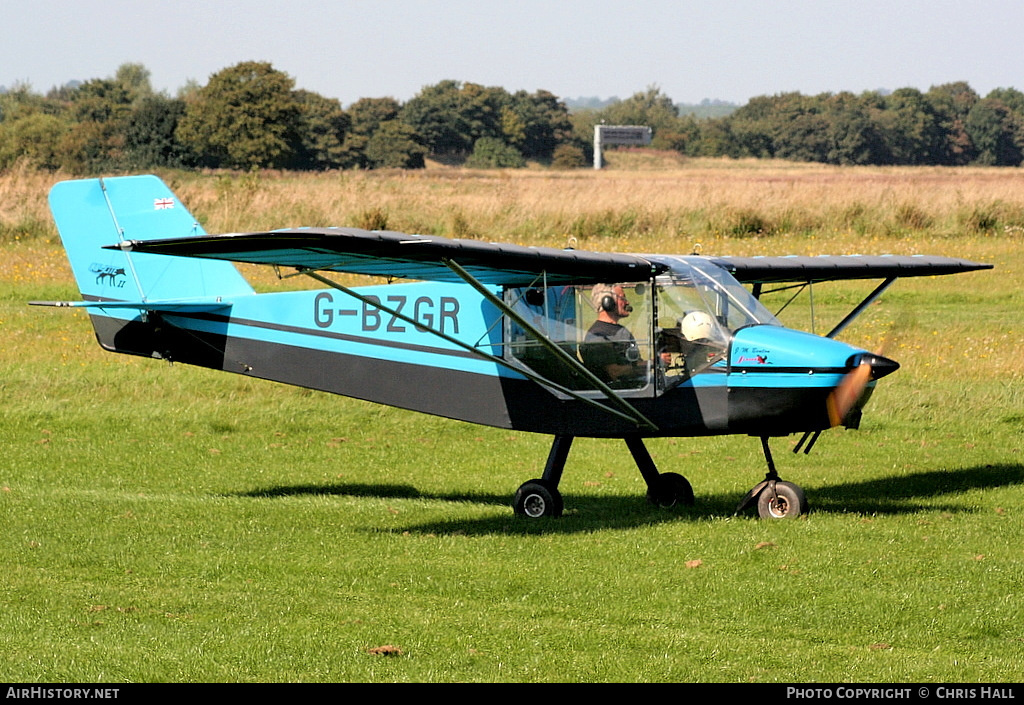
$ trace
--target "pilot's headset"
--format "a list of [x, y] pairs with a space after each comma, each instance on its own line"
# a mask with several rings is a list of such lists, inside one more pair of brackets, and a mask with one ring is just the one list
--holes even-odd
[[[618, 307], [617, 296], [614, 290], [615, 286], [622, 286], [620, 285], [597, 284], [592, 291], [592, 300], [597, 310], [612, 313], [618, 312]], [[633, 306], [627, 303], [625, 308], [626, 312], [633, 312]]]

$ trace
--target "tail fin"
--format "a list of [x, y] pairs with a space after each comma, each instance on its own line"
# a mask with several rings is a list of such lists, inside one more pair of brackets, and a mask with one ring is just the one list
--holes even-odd
[[156, 303], [161, 301], [246, 295], [254, 292], [230, 262], [125, 252], [103, 248], [125, 240], [161, 239], [205, 234], [202, 228], [163, 182], [157, 177], [148, 175], [59, 182], [50, 191], [50, 206], [81, 294], [88, 301]]
[[149, 240], [205, 234], [201, 227], [164, 183], [151, 175], [60, 182], [50, 192], [51, 209], [84, 302], [36, 302], [45, 305], [87, 306], [99, 344], [109, 351], [168, 359], [223, 370], [225, 334], [221, 329], [202, 333], [186, 331], [167, 319], [167, 314], [196, 315], [215, 310], [224, 319], [233, 298], [254, 294], [252, 288], [230, 262], [128, 252], [104, 247], [128, 240]]

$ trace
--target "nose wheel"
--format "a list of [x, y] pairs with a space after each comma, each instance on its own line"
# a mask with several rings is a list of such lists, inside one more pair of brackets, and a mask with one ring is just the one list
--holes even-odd
[[762, 437], [761, 441], [768, 467], [768, 473], [763, 481], [750, 490], [737, 507], [736, 514], [741, 513], [756, 503], [757, 511], [760, 518], [771, 519], [793, 519], [807, 513], [808, 505], [804, 492], [798, 485], [781, 480], [776, 470], [768, 444], [768, 437]]
[[797, 485], [783, 481], [769, 481], [767, 486], [759, 493], [757, 500], [757, 510], [760, 518], [781, 519], [795, 518], [807, 512], [807, 502], [803, 490]]

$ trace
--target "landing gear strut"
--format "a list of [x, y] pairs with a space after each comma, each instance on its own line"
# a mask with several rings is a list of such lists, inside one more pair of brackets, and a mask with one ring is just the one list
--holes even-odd
[[[561, 516], [564, 508], [562, 498], [557, 488], [561, 478], [565, 463], [574, 440], [574, 436], [555, 436], [542, 478], [529, 481], [520, 486], [513, 499], [513, 507], [516, 515], [532, 518]], [[647, 498], [650, 503], [662, 507], [671, 507], [679, 504], [689, 506], [694, 505], [694, 495], [692, 487], [685, 477], [676, 473], [659, 473], [640, 436], [632, 435], [624, 439], [648, 487]]]
[[807, 513], [808, 505], [803, 490], [797, 485], [781, 480], [775, 468], [767, 437], [761, 437], [762, 447], [768, 467], [765, 479], [748, 492], [736, 509], [736, 514], [741, 513], [756, 503], [758, 514], [761, 518], [784, 519], [791, 519]]
[[671, 507], [677, 504], [692, 506], [695, 501], [692, 487], [686, 478], [676, 473], [659, 473], [640, 436], [628, 436], [624, 439], [648, 487], [647, 500], [652, 504], [665, 508]]

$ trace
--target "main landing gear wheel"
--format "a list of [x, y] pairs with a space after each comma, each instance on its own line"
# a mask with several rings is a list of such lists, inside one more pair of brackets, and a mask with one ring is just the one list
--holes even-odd
[[672, 507], [678, 504], [689, 506], [693, 506], [695, 502], [694, 492], [690, 483], [685, 477], [673, 472], [659, 474], [652, 484], [648, 488], [647, 497], [648, 503], [664, 508]]
[[808, 506], [803, 490], [797, 485], [783, 481], [778, 481], [762, 490], [758, 497], [757, 504], [758, 513], [761, 518], [784, 519], [790, 519], [798, 517], [808, 511]]
[[530, 518], [553, 517], [561, 517], [563, 510], [563, 501], [558, 489], [542, 479], [529, 480], [521, 485], [514, 495], [513, 506], [516, 515]]

